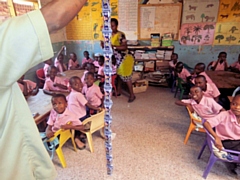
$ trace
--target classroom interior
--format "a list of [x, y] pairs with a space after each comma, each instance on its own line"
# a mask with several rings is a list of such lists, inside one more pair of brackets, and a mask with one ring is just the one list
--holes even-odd
[[[93, 138], [94, 151], [92, 154], [87, 143], [86, 149], [74, 151], [71, 141], [68, 141], [63, 147], [63, 153], [67, 164], [67, 168], [63, 168], [57, 155], [54, 155], [53, 162], [56, 168], [58, 174], [57, 179], [61, 180], [74, 179], [115, 179], [113, 180], [130, 179], [144, 180], [147, 179], [175, 179], [188, 180], [193, 179], [200, 180], [209, 160], [210, 152], [207, 147], [203, 152], [202, 157], [198, 160], [198, 156], [206, 138], [206, 134], [198, 131], [193, 131], [189, 138], [188, 142], [184, 145], [184, 140], [191, 120], [185, 107], [176, 106], [174, 102], [179, 98], [179, 94], [174, 98], [175, 92], [171, 87], [153, 84], [149, 83], [144, 92], [136, 93], [136, 100], [131, 103], [127, 103], [128, 93], [124, 91], [123, 95], [116, 97], [112, 96], [113, 104], [111, 113], [113, 118], [112, 131], [117, 135], [112, 141], [113, 165], [113, 171], [112, 175], [107, 175], [105, 144], [104, 139], [100, 137], [100, 132], [94, 133]], [[227, 61], [229, 65], [237, 61], [240, 51], [240, 43], [234, 43], [230, 45], [226, 43], [219, 45], [213, 42], [210, 44], [200, 44], [196, 45], [190, 44], [184, 45], [177, 38], [172, 41], [171, 47], [174, 47], [174, 52], [178, 54], [178, 60], [192, 68], [198, 63], [202, 62], [207, 66], [210, 62], [218, 59], [218, 54], [222, 51], [227, 52]], [[66, 55], [64, 58], [64, 63], [68, 63], [68, 56], [70, 52], [75, 52], [80, 64], [84, 57], [83, 52], [88, 51], [92, 59], [95, 53], [103, 53], [100, 43], [100, 37], [87, 37], [82, 39], [81, 32], [85, 25], [87, 28], [93, 24], [87, 22], [81, 24], [73, 28], [68, 26], [57, 32], [50, 35], [54, 53], [53, 61], [55, 59], [58, 51], [64, 46], [66, 47]], [[230, 173], [223, 162], [217, 161], [211, 169], [207, 177], [209, 179], [224, 180], [237, 179], [239, 178]], [[25, 78], [35, 82], [39, 84], [39, 80], [36, 75], [37, 70], [43, 68], [44, 62], [26, 71]], [[159, 5], [162, 3], [173, 4], [181, 4], [181, 15], [184, 13], [184, 6], [182, 1], [165, 0], [161, 2], [150, 0], [145, 3]], [[149, 47], [151, 44], [149, 33], [149, 39], [138, 40], [139, 46]], [[52, 0], [23, 0], [32, 3], [41, 3], [42, 7]], [[221, 7], [221, 3], [226, 3], [226, 0], [209, 0], [207, 4], [213, 4]], [[18, 8], [26, 9], [18, 14], [29, 12], [28, 4]], [[230, 97], [235, 88], [223, 90]], [[120, 0], [112, 0], [112, 5], [121, 8], [119, 4]], [[134, 0], [134, 3], [139, 6], [146, 1]], [[84, 14], [80, 14], [75, 18], [78, 20], [85, 17]], [[179, 19], [179, 37], [181, 27], [182, 15]], [[89, 0], [89, 3], [100, 3], [100, 0]], [[0, 8], [0, 17], [6, 16]], [[101, 15], [101, 8], [95, 10]], [[139, 14], [131, 15], [139, 19]], [[91, 15], [91, 20], [94, 21], [95, 15]], [[126, 0], [123, 2], [131, 3], [131, 0]], [[201, 4], [200, 0], [193, 3]], [[44, 129], [41, 124], [38, 129]], [[7, 1], [0, 0], [0, 4]], [[231, 2], [239, 2], [236, 0], [231, 0]], [[240, 24], [236, 27], [240, 30]], [[240, 169], [236, 170], [240, 175]], [[32, 11], [35, 7], [29, 9]], [[24, 1], [14, 2], [21, 3]], [[2, 18], [2, 22], [6, 19]], [[140, 26], [136, 27], [136, 31]], [[119, 19], [121, 18], [115, 15]]]

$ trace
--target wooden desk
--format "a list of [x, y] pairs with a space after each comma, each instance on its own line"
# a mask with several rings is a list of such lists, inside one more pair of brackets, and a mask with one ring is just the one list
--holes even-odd
[[69, 79], [73, 76], [78, 76], [81, 80], [81, 78], [83, 75], [85, 70], [67, 70], [69, 71], [64, 71], [62, 76], [59, 76], [65, 79]]
[[44, 94], [43, 90], [41, 89], [39, 89], [39, 91], [37, 95], [35, 96], [31, 96], [27, 98], [27, 102], [29, 107], [32, 114], [35, 113], [39, 113], [39, 115], [38, 116], [34, 118], [36, 124], [38, 124], [45, 120], [49, 115], [52, 108], [51, 100], [52, 96]]
[[234, 89], [240, 86], [240, 78], [236, 77], [237, 76], [240, 74], [232, 72], [226, 71], [206, 71], [206, 74], [209, 76], [219, 89]]

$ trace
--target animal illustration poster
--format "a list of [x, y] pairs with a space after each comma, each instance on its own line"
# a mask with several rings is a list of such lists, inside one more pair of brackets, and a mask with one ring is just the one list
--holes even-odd
[[[88, 0], [88, 2], [86, 3], [82, 9], [74, 19], [67, 25], [66, 30], [67, 39], [70, 40], [101, 40], [103, 39], [102, 34], [102, 27], [103, 23], [102, 12], [102, 1], [100, 0]], [[111, 0], [110, 3], [112, 10], [112, 18], [118, 18], [118, 0]]]
[[182, 24], [189, 23], [195, 23], [212, 22], [216, 22], [217, 20], [217, 16], [219, 5], [219, 0], [185, 0], [183, 5]]
[[193, 23], [183, 24], [181, 28], [180, 37], [180, 43], [183, 45], [211, 45], [213, 42], [216, 23], [212, 22], [214, 23]]
[[217, 45], [240, 45], [240, 23], [238, 22], [233, 22], [229, 23], [217, 23], [215, 31], [214, 44]]
[[220, 0], [219, 9], [218, 18], [218, 22], [240, 22], [240, 0]]

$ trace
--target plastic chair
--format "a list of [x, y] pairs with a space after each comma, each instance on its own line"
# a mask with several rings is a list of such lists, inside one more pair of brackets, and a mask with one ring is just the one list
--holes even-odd
[[82, 122], [83, 125], [87, 125], [85, 124], [90, 123], [90, 129], [88, 130], [81, 130], [82, 133], [86, 134], [89, 146], [90, 151], [91, 153], [94, 152], [92, 137], [92, 134], [97, 131], [101, 129], [102, 129], [100, 132], [101, 136], [104, 138], [103, 130], [104, 130], [104, 118], [105, 110], [102, 111], [88, 118]]
[[37, 77], [39, 81], [39, 86], [38, 84], [39, 88], [43, 88], [45, 81], [45, 76], [43, 68], [39, 69], [36, 71], [36, 73]]
[[59, 137], [59, 145], [57, 149], [56, 148], [56, 153], [61, 163], [63, 168], [65, 168], [67, 165], [62, 151], [62, 147], [65, 143], [67, 140], [71, 138], [73, 146], [75, 151], [77, 151], [76, 146], [74, 139], [74, 129], [71, 133], [71, 130], [63, 130], [62, 129], [58, 130], [58, 131], [54, 133], [54, 137], [53, 137], [48, 140], [49, 142], [54, 140], [57, 137]]
[[194, 130], [197, 131], [201, 132], [205, 132], [205, 131], [202, 124], [202, 120], [198, 119], [195, 117], [193, 115], [190, 111], [188, 107], [186, 107], [187, 110], [189, 114], [190, 118], [190, 124], [185, 138], [184, 143], [185, 144], [187, 144], [189, 138], [191, 134]]
[[206, 132], [206, 139], [201, 150], [199, 154], [198, 159], [200, 159], [203, 152], [206, 146], [208, 146], [211, 154], [208, 161], [207, 167], [205, 169], [202, 177], [205, 179], [206, 179], [211, 169], [215, 162], [219, 160], [224, 162], [239, 163], [240, 163], [240, 153], [239, 151], [235, 151], [226, 149], [221, 150], [228, 153], [231, 153], [233, 160], [229, 161], [224, 159], [221, 159], [214, 155], [213, 148], [214, 143], [215, 145], [215, 141], [211, 134], [204, 128]]
[[240, 89], [240, 86], [238, 87], [234, 90], [234, 91], [232, 95], [233, 98]]
[[177, 76], [177, 81], [176, 79], [177, 83], [176, 89], [174, 97], [175, 99], [178, 92], [179, 88], [180, 90], [180, 94], [179, 99], [181, 100], [183, 96], [185, 89], [182, 84], [186, 82], [182, 81], [184, 80], [182, 79], [178, 77]]
[[111, 78], [112, 82], [112, 86], [114, 90], [115, 94], [115, 97], [117, 97], [117, 89], [115, 83], [115, 81], [117, 77], [117, 75], [112, 75]]

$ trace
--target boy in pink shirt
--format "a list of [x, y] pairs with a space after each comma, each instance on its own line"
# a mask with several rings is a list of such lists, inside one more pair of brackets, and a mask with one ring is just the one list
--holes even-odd
[[175, 70], [175, 76], [180, 78], [184, 80], [183, 81], [187, 83], [191, 77], [191, 75], [188, 70], [183, 67], [183, 63], [182, 62], [178, 62], [176, 65]]
[[[230, 106], [230, 110], [223, 112], [216, 116], [207, 120], [208, 121], [204, 122], [204, 126], [208, 131], [215, 139], [215, 145], [220, 151], [224, 148], [237, 151], [240, 151], [240, 95], [236, 95], [233, 99]], [[236, 170], [237, 164], [233, 163], [229, 164], [229, 169], [232, 173], [237, 174], [235, 170]], [[212, 127], [215, 127], [215, 132], [213, 131]]]
[[194, 78], [199, 75], [201, 75], [205, 76], [207, 82], [209, 83], [213, 83], [213, 82], [210, 78], [205, 72], [205, 64], [203, 63], [197, 63], [195, 66], [194, 71], [192, 75], [191, 80], [193, 84], [195, 83]]
[[84, 51], [84, 57], [82, 61], [82, 67], [85, 67], [85, 63], [93, 63], [93, 61], [89, 56], [89, 52], [88, 51]]
[[171, 61], [169, 63], [169, 67], [171, 72], [174, 70], [176, 65], [178, 61], [178, 54], [177, 53], [173, 53], [171, 56]]
[[68, 83], [59, 77], [57, 77], [57, 68], [54, 66], [50, 66], [48, 71], [49, 77], [46, 78], [45, 83], [43, 89], [44, 93], [47, 94], [51, 95], [55, 95], [55, 92], [69, 92], [68, 89], [67, 84]]
[[80, 66], [77, 60], [77, 58], [76, 54], [72, 52], [71, 54], [70, 52], [70, 59], [68, 63], [68, 70], [79, 70], [80, 68]]
[[214, 71], [220, 70], [225, 71], [228, 69], [228, 66], [226, 58], [227, 58], [227, 53], [225, 52], [220, 52], [218, 58], [218, 60], [213, 62], [211, 66], [213, 66], [210, 68]]
[[52, 64], [52, 59], [51, 58], [45, 61], [44, 62], [44, 67], [43, 68], [45, 77], [48, 77], [48, 69]]
[[185, 106], [186, 106], [190, 109], [191, 113], [192, 113], [196, 112], [200, 117], [206, 119], [216, 116], [220, 111], [224, 110], [221, 105], [218, 104], [213, 98], [205, 97], [200, 87], [194, 86], [190, 89], [190, 95], [191, 99], [189, 99], [179, 100], [175, 102], [176, 105]]
[[83, 85], [85, 85], [85, 81], [86, 75], [89, 71], [90, 72], [94, 73], [95, 72], [95, 68], [93, 64], [91, 63], [86, 63], [86, 70], [84, 72], [83, 76], [81, 77], [81, 81]]
[[205, 76], [201, 75], [198, 75], [195, 79], [195, 85], [201, 88], [203, 92], [204, 96], [213, 98], [216, 102], [218, 102], [220, 94], [219, 90], [218, 89], [214, 83], [208, 83], [206, 80]]
[[[74, 113], [70, 112], [67, 108], [67, 101], [65, 95], [61, 94], [56, 94], [58, 95], [53, 96], [51, 102], [52, 100], [52, 104], [53, 108], [51, 111], [49, 118], [47, 122], [48, 125], [46, 129], [46, 136], [49, 138], [53, 137], [55, 132], [59, 130], [59, 129], [63, 129], [68, 130], [66, 129], [80, 130], [84, 130], [84, 127], [79, 119]], [[77, 137], [75, 137], [75, 141], [77, 145], [78, 148], [81, 149], [85, 148], [85, 144], [80, 141]]]
[[240, 55], [239, 53], [238, 60], [239, 61], [237, 61], [232, 64], [231, 64], [229, 68], [232, 70], [230, 71], [236, 72], [240, 72]]
[[32, 81], [28, 80], [24, 80], [24, 75], [17, 81], [20, 88], [24, 95], [24, 96], [33, 95], [33, 96], [37, 94], [39, 90], [39, 89], [36, 83]]

